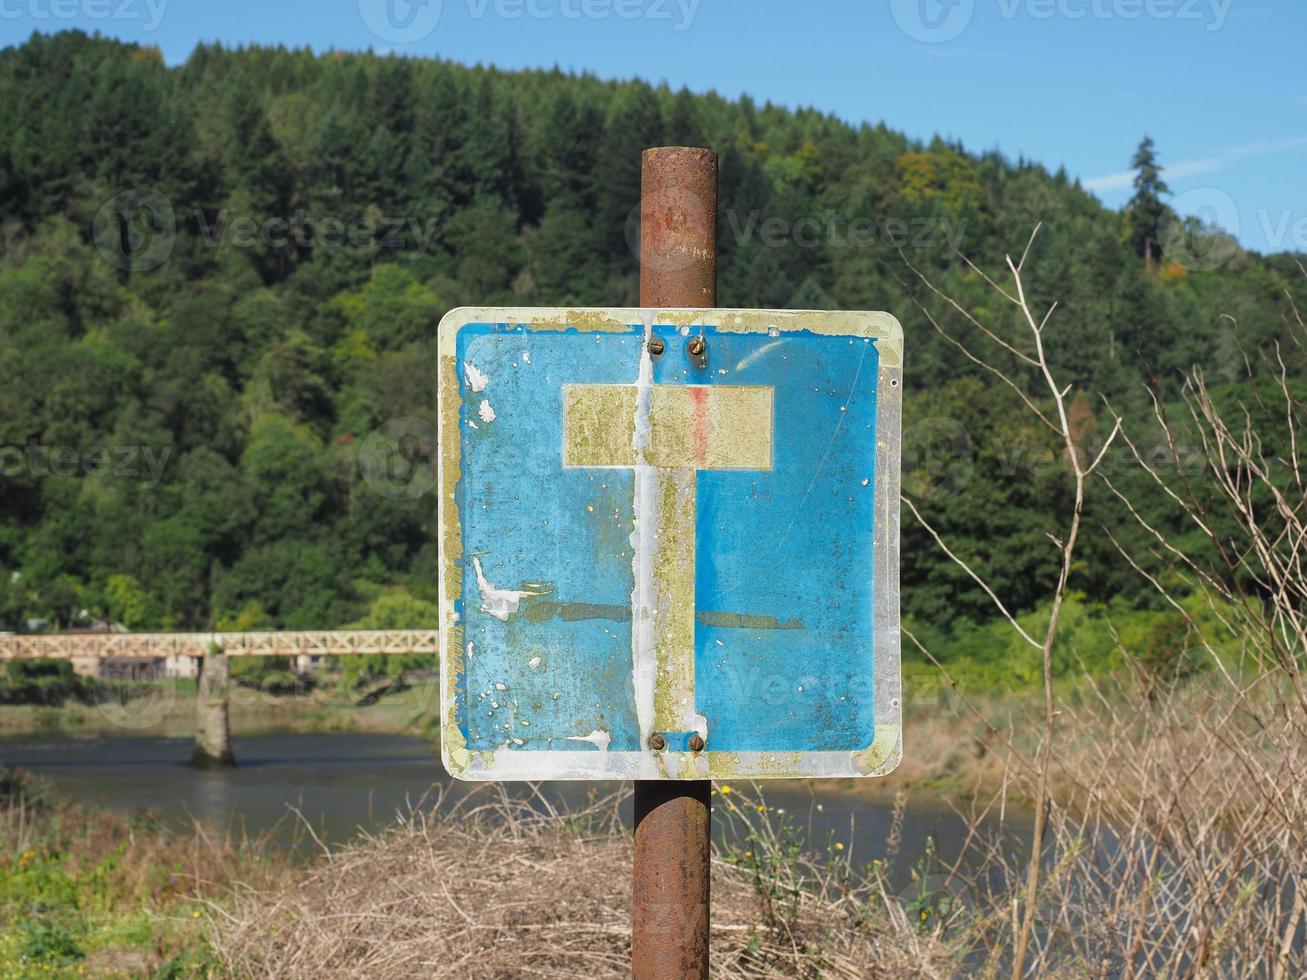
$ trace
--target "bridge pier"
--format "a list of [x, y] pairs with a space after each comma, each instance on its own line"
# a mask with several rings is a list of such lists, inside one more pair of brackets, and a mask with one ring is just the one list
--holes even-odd
[[229, 688], [230, 672], [229, 663], [221, 647], [214, 644], [206, 655], [199, 658], [199, 673], [197, 691], [195, 744], [191, 764], [201, 768], [221, 768], [233, 766], [235, 762], [231, 749], [229, 715]]

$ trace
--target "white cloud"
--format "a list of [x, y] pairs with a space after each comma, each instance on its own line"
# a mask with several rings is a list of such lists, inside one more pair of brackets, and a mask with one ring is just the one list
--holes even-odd
[[[1181, 179], [1219, 172], [1239, 160], [1266, 156], [1289, 151], [1307, 146], [1307, 136], [1287, 139], [1259, 142], [1229, 149], [1213, 157], [1184, 161], [1164, 168], [1163, 175], [1165, 179]], [[1081, 185], [1089, 191], [1102, 193], [1126, 189], [1131, 186], [1134, 178], [1134, 171], [1123, 171], [1084, 180]]]
[[1087, 190], [1100, 193], [1120, 190], [1130, 187], [1135, 174], [1129, 170], [1115, 173], [1087, 179], [1082, 182], [1082, 186]]

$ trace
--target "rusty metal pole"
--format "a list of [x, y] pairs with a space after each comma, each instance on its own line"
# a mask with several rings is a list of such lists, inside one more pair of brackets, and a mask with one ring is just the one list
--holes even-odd
[[[635, 783], [635, 833], [632, 926], [632, 965], [634, 980], [707, 980], [709, 959], [710, 835], [710, 781], [642, 780]], [[685, 147], [665, 147], [645, 150], [642, 163], [640, 254], [640, 305], [644, 308], [695, 308], [716, 306], [717, 155], [708, 149]]]

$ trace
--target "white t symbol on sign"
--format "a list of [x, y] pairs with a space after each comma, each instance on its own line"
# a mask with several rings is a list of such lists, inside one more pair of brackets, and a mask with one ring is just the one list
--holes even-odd
[[563, 391], [563, 466], [635, 470], [634, 589], [632, 598], [634, 682], [642, 745], [654, 734], [707, 737], [706, 720], [696, 711], [694, 634], [695, 604], [696, 473], [700, 470], [771, 470], [773, 462], [773, 387], [722, 385], [654, 385], [649, 355], [645, 353], [637, 384], [565, 384]]

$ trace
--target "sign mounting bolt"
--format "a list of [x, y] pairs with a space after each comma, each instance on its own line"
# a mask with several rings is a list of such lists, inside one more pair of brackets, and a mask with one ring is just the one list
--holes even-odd
[[656, 356], [660, 355], [664, 352], [665, 348], [663, 340], [657, 337], [651, 337], [647, 344], [647, 348], [650, 354]]
[[666, 746], [666, 742], [663, 735], [655, 733], [650, 738], [648, 743], [650, 748], [656, 751], [662, 751]]
[[701, 336], [696, 336], [690, 340], [687, 346], [687, 350], [690, 355], [694, 357], [701, 357], [704, 353], [706, 344]]
[[689, 740], [688, 744], [691, 751], [696, 752], [701, 752], [706, 746], [705, 740], [700, 734], [694, 734]]

